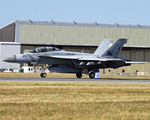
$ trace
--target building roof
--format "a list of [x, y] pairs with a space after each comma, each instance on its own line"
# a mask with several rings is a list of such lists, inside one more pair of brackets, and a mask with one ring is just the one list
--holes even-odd
[[146, 25], [139, 25], [141, 24], [134, 25], [128, 24], [130, 25], [117, 24], [119, 23], [111, 24], [104, 24], [96, 22], [94, 23], [79, 23], [75, 21], [71, 22], [59, 22], [51, 20], [52, 21], [33, 21], [29, 19], [29, 21], [18, 20], [14, 21], [19, 24], [28, 24], [43, 25], [53, 25], [68, 26], [81, 26], [96, 27], [108, 27], [123, 28], [137, 28], [150, 29], [150, 26]]
[[57, 45], [78, 46], [98, 46], [104, 38], [105, 39], [113, 39], [114, 43], [117, 39], [121, 38], [125, 38], [128, 39], [128, 43], [124, 45], [127, 47], [136, 47], [149, 48], [150, 46], [150, 26], [142, 25], [136, 24], [138, 25], [122, 25], [117, 23], [115, 24], [103, 24], [95, 22], [96, 23], [79, 23], [75, 21], [71, 22], [57, 22], [52, 20], [50, 21], [34, 21], [30, 20], [26, 21], [20, 20], [16, 20], [10, 24], [0, 29], [0, 41], [3, 42], [18, 42], [25, 45], [29, 44], [40, 45]]

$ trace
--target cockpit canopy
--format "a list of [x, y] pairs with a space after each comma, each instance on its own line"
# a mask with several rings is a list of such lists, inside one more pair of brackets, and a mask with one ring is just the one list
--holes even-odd
[[44, 47], [39, 47], [34, 49], [30, 51], [30, 53], [34, 53], [45, 52], [56, 51], [60, 51], [61, 49], [55, 47], [51, 47], [48, 46]]

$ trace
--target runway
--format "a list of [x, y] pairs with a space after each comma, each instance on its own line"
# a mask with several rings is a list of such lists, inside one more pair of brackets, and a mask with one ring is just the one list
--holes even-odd
[[150, 79], [95, 79], [83, 78], [79, 79], [75, 78], [36, 78], [32, 77], [34, 78], [29, 77], [31, 78], [27, 77], [0, 77], [0, 82], [86, 82], [101, 83], [150, 83]]

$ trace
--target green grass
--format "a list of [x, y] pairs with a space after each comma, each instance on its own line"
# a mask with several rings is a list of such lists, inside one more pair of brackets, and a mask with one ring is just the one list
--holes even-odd
[[67, 119], [65, 120], [76, 119], [82, 120], [89, 119], [106, 119], [110, 120], [114, 119], [116, 120], [125, 119], [137, 119], [146, 120], [150, 118], [150, 84], [146, 84], [120, 83], [38, 83], [30, 83], [24, 82], [26, 83], [12, 82], [0, 82], [0, 119], [6, 120], [15, 119], [26, 119], [28, 120], [41, 119], [45, 120], [50, 119]]

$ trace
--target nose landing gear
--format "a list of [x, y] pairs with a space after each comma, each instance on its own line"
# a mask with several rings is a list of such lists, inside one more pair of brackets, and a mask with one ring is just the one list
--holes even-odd
[[[52, 66], [52, 65], [49, 64], [47, 67], [44, 67], [44, 64], [42, 64], [42, 73], [39, 75], [43, 78], [46, 78], [47, 74], [44, 72], [45, 70], [46, 69]], [[45, 64], [45, 66], [46, 66], [46, 65]]]

